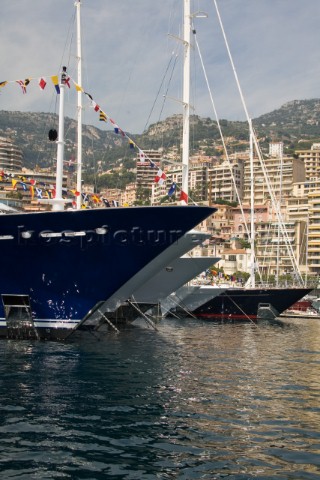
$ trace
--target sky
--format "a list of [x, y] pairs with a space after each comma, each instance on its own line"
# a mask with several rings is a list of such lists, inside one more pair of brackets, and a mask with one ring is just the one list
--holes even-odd
[[[176, 38], [182, 36], [183, 0], [124, 0], [115, 2], [110, 0], [82, 0], [81, 14], [83, 71], [82, 86], [106, 114], [112, 118], [124, 131], [138, 134], [151, 124], [176, 113], [182, 113], [182, 66], [183, 54], [182, 43]], [[320, 98], [320, 0], [217, 0], [217, 4], [248, 113], [251, 119], [278, 108], [288, 101]], [[0, 110], [58, 113], [57, 97], [50, 77], [59, 73], [61, 65], [66, 65], [72, 79], [77, 80], [74, 22], [75, 11], [74, 0], [1, 0], [0, 23], [0, 50], [1, 68], [0, 81], [10, 81], [0, 92]], [[245, 114], [218, 20], [214, 0], [191, 0], [191, 13], [206, 12], [207, 18], [193, 17], [196, 37], [209, 85], [208, 89], [196, 45], [191, 51], [191, 96], [192, 112], [203, 117], [215, 118], [209, 90], [219, 118], [231, 120], [245, 120]], [[92, 107], [88, 97], [84, 96], [83, 122], [108, 130], [113, 126], [99, 121], [99, 117]], [[71, 81], [71, 87], [66, 96], [66, 114], [72, 118], [76, 116], [76, 92]], [[32, 77], [25, 95], [15, 81]], [[46, 77], [47, 85], [42, 92], [37, 84], [40, 77]]]

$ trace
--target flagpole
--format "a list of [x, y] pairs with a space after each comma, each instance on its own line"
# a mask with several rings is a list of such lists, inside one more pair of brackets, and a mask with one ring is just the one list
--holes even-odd
[[67, 76], [66, 67], [62, 67], [61, 79], [59, 87], [60, 91], [59, 100], [59, 124], [57, 146], [57, 157], [56, 174], [56, 178], [55, 197], [53, 201], [53, 205], [52, 209], [55, 211], [62, 211], [64, 208], [64, 201], [62, 198], [62, 188], [63, 174], [64, 152], [64, 144], [65, 146], [64, 137], [64, 105], [65, 87]]

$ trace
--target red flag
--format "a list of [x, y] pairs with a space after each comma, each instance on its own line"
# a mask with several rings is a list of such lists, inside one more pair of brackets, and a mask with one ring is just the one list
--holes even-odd
[[100, 109], [99, 105], [97, 104], [93, 101], [92, 100], [92, 104], [93, 106], [95, 111], [98, 112]]
[[46, 86], [46, 82], [45, 78], [41, 77], [39, 80], [39, 85], [40, 89], [44, 90], [45, 86]]
[[187, 205], [188, 201], [188, 196], [185, 192], [181, 190], [180, 195], [180, 201], [184, 201]]

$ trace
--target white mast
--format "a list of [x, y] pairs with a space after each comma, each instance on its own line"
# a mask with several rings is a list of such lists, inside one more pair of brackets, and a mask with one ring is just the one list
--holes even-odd
[[[81, 209], [82, 199], [82, 195], [81, 197], [82, 189], [82, 94], [81, 90], [77, 92], [77, 185], [76, 190], [81, 194], [76, 197], [77, 209]], [[77, 49], [78, 73], [77, 77], [78, 85], [82, 87], [82, 56], [81, 33], [81, 26], [80, 9], [81, 1], [77, 0], [75, 3], [77, 14]]]
[[[279, 177], [280, 175], [279, 190], [279, 211], [281, 214], [282, 194], [282, 185], [283, 165], [283, 150], [281, 145], [280, 150], [280, 172]], [[277, 248], [276, 279], [276, 287], [280, 286], [279, 285], [279, 280], [280, 260], [280, 224], [278, 221], [278, 237]]]
[[183, 34], [184, 47], [183, 82], [183, 128], [182, 151], [182, 187], [180, 199], [183, 203], [188, 203], [188, 188], [189, 166], [189, 143], [190, 103], [190, 47], [191, 25], [190, 0], [184, 0], [184, 36]]
[[65, 86], [67, 77], [66, 68], [67, 67], [63, 67], [62, 69], [60, 85], [59, 86], [60, 90], [59, 101], [59, 126], [58, 130], [57, 151], [56, 179], [55, 197], [53, 201], [53, 205], [52, 210], [57, 211], [62, 211], [64, 208], [64, 201], [62, 197], [63, 166], [64, 160], [64, 143], [65, 145], [64, 136], [64, 106]]
[[251, 257], [250, 278], [251, 282], [251, 287], [254, 288], [255, 286], [255, 235], [254, 212], [255, 208], [254, 199], [254, 182], [253, 159], [253, 137], [252, 122], [249, 118], [250, 140], [250, 181], [251, 199], [250, 203], [251, 213], [250, 217], [251, 219], [251, 235], [250, 239]]

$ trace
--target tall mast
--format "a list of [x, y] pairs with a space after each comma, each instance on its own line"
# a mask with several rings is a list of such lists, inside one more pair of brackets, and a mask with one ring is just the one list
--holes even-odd
[[[280, 261], [280, 224], [278, 221], [278, 232], [277, 251], [276, 272], [276, 287], [280, 286], [279, 285], [279, 281]], [[281, 214], [282, 196], [282, 185], [283, 165], [283, 150], [281, 145], [280, 150], [280, 169], [279, 196], [279, 201], [278, 199], [279, 206], [279, 211]]]
[[251, 213], [250, 217], [251, 221], [251, 234], [250, 238], [251, 258], [250, 277], [251, 283], [251, 287], [254, 288], [255, 286], [255, 250], [254, 252], [255, 246], [255, 233], [254, 212], [255, 208], [254, 201], [254, 181], [253, 158], [253, 135], [252, 122], [249, 118], [250, 140], [250, 181], [251, 199], [250, 203]]
[[61, 79], [59, 87], [60, 91], [59, 100], [59, 126], [58, 130], [57, 151], [56, 179], [55, 197], [53, 201], [53, 205], [52, 209], [55, 211], [62, 211], [64, 208], [64, 201], [62, 198], [62, 188], [63, 174], [64, 152], [64, 147], [65, 143], [64, 138], [64, 105], [65, 87], [67, 78], [66, 67], [62, 67]]
[[[76, 189], [79, 194], [76, 198], [77, 209], [81, 209], [82, 197], [81, 195], [82, 191], [82, 93], [80, 89], [77, 93], [77, 185]], [[77, 81], [79, 86], [82, 86], [82, 56], [81, 33], [81, 23], [80, 10], [81, 0], [77, 0], [75, 3], [77, 16], [77, 58], [78, 64]]]
[[190, 107], [190, 47], [191, 25], [190, 0], [184, 0], [184, 33], [183, 37], [184, 45], [183, 81], [183, 128], [182, 151], [182, 187], [180, 199], [183, 203], [188, 203], [188, 190], [189, 156], [189, 139]]

